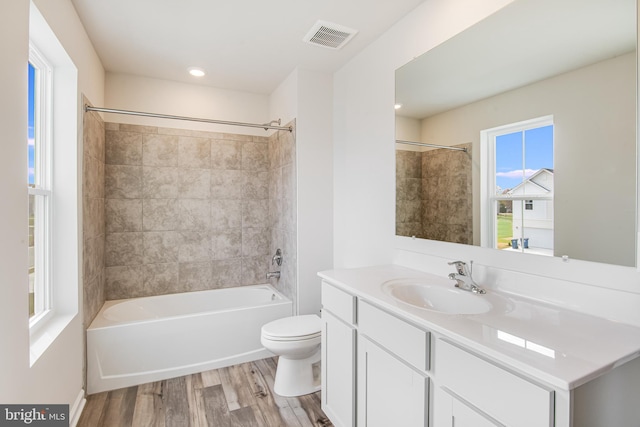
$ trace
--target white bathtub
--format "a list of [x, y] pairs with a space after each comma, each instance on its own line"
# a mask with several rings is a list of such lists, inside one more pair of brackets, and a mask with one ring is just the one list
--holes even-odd
[[185, 375], [272, 356], [260, 343], [261, 326], [269, 321], [292, 315], [292, 302], [268, 284], [252, 286], [111, 301], [105, 303], [87, 330], [87, 390], [89, 394]]

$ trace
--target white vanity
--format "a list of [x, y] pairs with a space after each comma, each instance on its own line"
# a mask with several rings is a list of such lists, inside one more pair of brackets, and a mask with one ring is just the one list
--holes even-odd
[[410, 303], [412, 295], [395, 294], [389, 290], [403, 283], [432, 286], [439, 292], [453, 288], [453, 282], [445, 278], [398, 266], [382, 266], [319, 272], [322, 282], [322, 408], [335, 426], [387, 426], [479, 427], [488, 426], [567, 427], [640, 426], [640, 328], [618, 323], [512, 295], [501, 294], [490, 289], [483, 295], [467, 293], [461, 297], [482, 299], [478, 310], [472, 300], [462, 311], [476, 314], [455, 314], [446, 297], [442, 305], [425, 309]]

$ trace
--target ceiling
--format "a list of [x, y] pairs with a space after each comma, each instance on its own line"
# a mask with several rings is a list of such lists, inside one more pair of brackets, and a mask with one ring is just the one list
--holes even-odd
[[[325, 0], [320, 2], [305, 0], [236, 0], [232, 1], [212, 0], [71, 0], [107, 72], [128, 74], [193, 83], [235, 90], [269, 94], [297, 67], [330, 73], [336, 70], [424, 0], [371, 1], [367, 0]], [[334, 50], [308, 44], [301, 40], [318, 20], [328, 21], [357, 30], [358, 34], [342, 49]], [[188, 67], [199, 67], [206, 70], [207, 76], [197, 79], [187, 73]]]

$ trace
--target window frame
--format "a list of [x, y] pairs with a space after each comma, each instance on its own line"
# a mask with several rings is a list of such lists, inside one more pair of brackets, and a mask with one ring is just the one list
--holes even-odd
[[34, 259], [35, 271], [34, 296], [34, 313], [29, 319], [29, 328], [32, 333], [54, 315], [53, 299], [52, 248], [52, 213], [53, 195], [52, 186], [53, 162], [52, 156], [53, 66], [31, 41], [29, 51], [29, 62], [35, 70], [34, 91], [34, 187], [28, 186], [28, 196], [33, 196], [35, 205], [34, 216]]
[[498, 201], [509, 200], [522, 203], [523, 211], [525, 200], [547, 200], [553, 202], [553, 195], [548, 196], [536, 195], [515, 195], [511, 194], [497, 195], [495, 189], [497, 188], [496, 179], [496, 138], [502, 135], [517, 132], [525, 132], [529, 130], [547, 126], [554, 126], [554, 118], [552, 114], [488, 129], [480, 131], [481, 159], [481, 197], [481, 247], [497, 248], [497, 227]]

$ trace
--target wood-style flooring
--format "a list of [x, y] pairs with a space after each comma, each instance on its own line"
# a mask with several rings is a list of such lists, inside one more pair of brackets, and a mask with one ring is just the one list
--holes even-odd
[[271, 358], [181, 377], [90, 395], [78, 423], [78, 427], [215, 427], [290, 427], [328, 427], [332, 425], [320, 408], [320, 392], [294, 398], [287, 398], [276, 395], [273, 390], [277, 359]]

